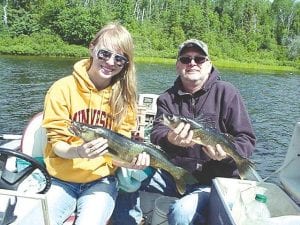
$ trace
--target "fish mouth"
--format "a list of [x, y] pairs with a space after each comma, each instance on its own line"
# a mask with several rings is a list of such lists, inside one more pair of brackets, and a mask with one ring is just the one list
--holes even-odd
[[162, 119], [161, 117], [161, 121], [164, 125], [169, 126], [171, 125], [171, 121], [173, 121], [175, 117], [176, 116], [172, 115], [163, 114]]
[[164, 123], [165, 118], [165, 114], [163, 114], [162, 117], [158, 118], [158, 122], [160, 123]]
[[164, 121], [168, 121], [169, 120], [169, 116], [165, 114], [163, 114], [161, 120]]
[[73, 135], [78, 136], [80, 133], [79, 129], [78, 129], [74, 123], [73, 121], [68, 129]]

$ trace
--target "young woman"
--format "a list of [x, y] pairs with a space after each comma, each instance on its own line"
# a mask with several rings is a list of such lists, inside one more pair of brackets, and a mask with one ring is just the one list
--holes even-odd
[[[51, 187], [48, 193], [48, 206], [51, 225], [61, 225], [76, 209], [77, 213], [76, 225], [84, 224], [95, 225], [106, 224], [113, 211], [117, 194], [117, 183], [114, 173], [119, 163], [104, 155], [107, 151], [107, 139], [100, 138], [84, 144], [80, 138], [71, 135], [68, 129], [71, 120], [105, 127], [129, 137], [136, 126], [136, 96], [135, 67], [133, 61], [133, 42], [130, 34], [122, 25], [115, 23], [110, 23], [101, 29], [89, 45], [90, 58], [75, 63], [72, 75], [63, 78], [55, 82], [47, 93], [45, 100], [43, 126], [47, 129], [48, 142], [45, 152], [45, 161], [48, 171], [53, 178]], [[129, 167], [136, 169], [142, 169], [149, 164], [149, 155], [141, 154], [134, 159]]]

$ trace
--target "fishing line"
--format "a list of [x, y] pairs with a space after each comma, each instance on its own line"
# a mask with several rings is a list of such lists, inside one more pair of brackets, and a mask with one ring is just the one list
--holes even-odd
[[[275, 171], [272, 174], [265, 178], [260, 180], [254, 184], [251, 185], [251, 186], [244, 189], [240, 191], [240, 196], [248, 190], [251, 189], [255, 188], [260, 185], [266, 182], [266, 180], [267, 180], [274, 175], [280, 172], [285, 168], [291, 163], [295, 160], [297, 159], [297, 157], [300, 157], [300, 154], [297, 154], [295, 158], [294, 158], [287, 163], [283, 165]], [[242, 201], [244, 204], [243, 198]]]
[[280, 172], [285, 168], [291, 163], [295, 160], [297, 159], [297, 157], [300, 157], [300, 154], [295, 155], [298, 156], [296, 157], [295, 157], [287, 163], [283, 165], [275, 171], [270, 175], [267, 177], [261, 180], [259, 183], [265, 182], [267, 180], [271, 177]]

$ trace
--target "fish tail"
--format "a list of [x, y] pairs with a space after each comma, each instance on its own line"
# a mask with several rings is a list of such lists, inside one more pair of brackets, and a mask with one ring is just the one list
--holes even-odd
[[194, 184], [199, 183], [198, 181], [193, 175], [186, 171], [184, 171], [184, 173], [183, 178], [186, 184], [190, 184], [190, 185]]
[[191, 174], [189, 172], [182, 168], [178, 167], [177, 169], [179, 172], [177, 176], [173, 176], [175, 181], [178, 192], [182, 195], [186, 192], [186, 185], [189, 184], [194, 184], [198, 183], [197, 179]]
[[186, 191], [186, 184], [183, 179], [177, 179], [175, 178], [176, 187], [179, 193], [179, 194], [183, 195]]
[[246, 176], [247, 178], [247, 174], [250, 174], [253, 169], [254, 171], [255, 166], [253, 162], [248, 159], [244, 158], [243, 159], [236, 161], [238, 172], [239, 170], [239, 174], [241, 179], [245, 179]]

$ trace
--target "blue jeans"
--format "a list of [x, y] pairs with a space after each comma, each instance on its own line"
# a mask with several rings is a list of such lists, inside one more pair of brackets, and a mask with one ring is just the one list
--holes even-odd
[[168, 221], [169, 225], [197, 225], [206, 224], [208, 215], [207, 214], [209, 196], [211, 188], [209, 186], [199, 185], [197, 187], [193, 187], [188, 191], [186, 195], [175, 201], [175, 203], [170, 205], [168, 217]]
[[51, 225], [60, 225], [76, 210], [77, 214], [76, 225], [105, 225], [109, 219], [113, 211], [117, 194], [117, 182], [116, 178], [112, 176], [110, 176], [88, 183], [72, 183], [63, 181], [53, 178], [51, 187], [47, 194], [48, 209]]
[[[181, 196], [178, 194], [174, 180], [167, 172], [157, 169], [153, 176], [143, 181], [140, 190], [145, 191], [159, 193], [165, 195], [180, 198], [170, 205], [168, 216], [168, 221], [169, 225], [196, 225], [205, 223], [207, 216], [207, 208], [210, 191], [210, 187], [205, 185], [188, 185], [185, 195]], [[140, 207], [139, 192], [128, 193], [124, 192], [120, 192], [117, 198], [116, 205], [112, 218], [113, 224], [116, 225], [138, 225], [142, 220], [142, 211]]]

